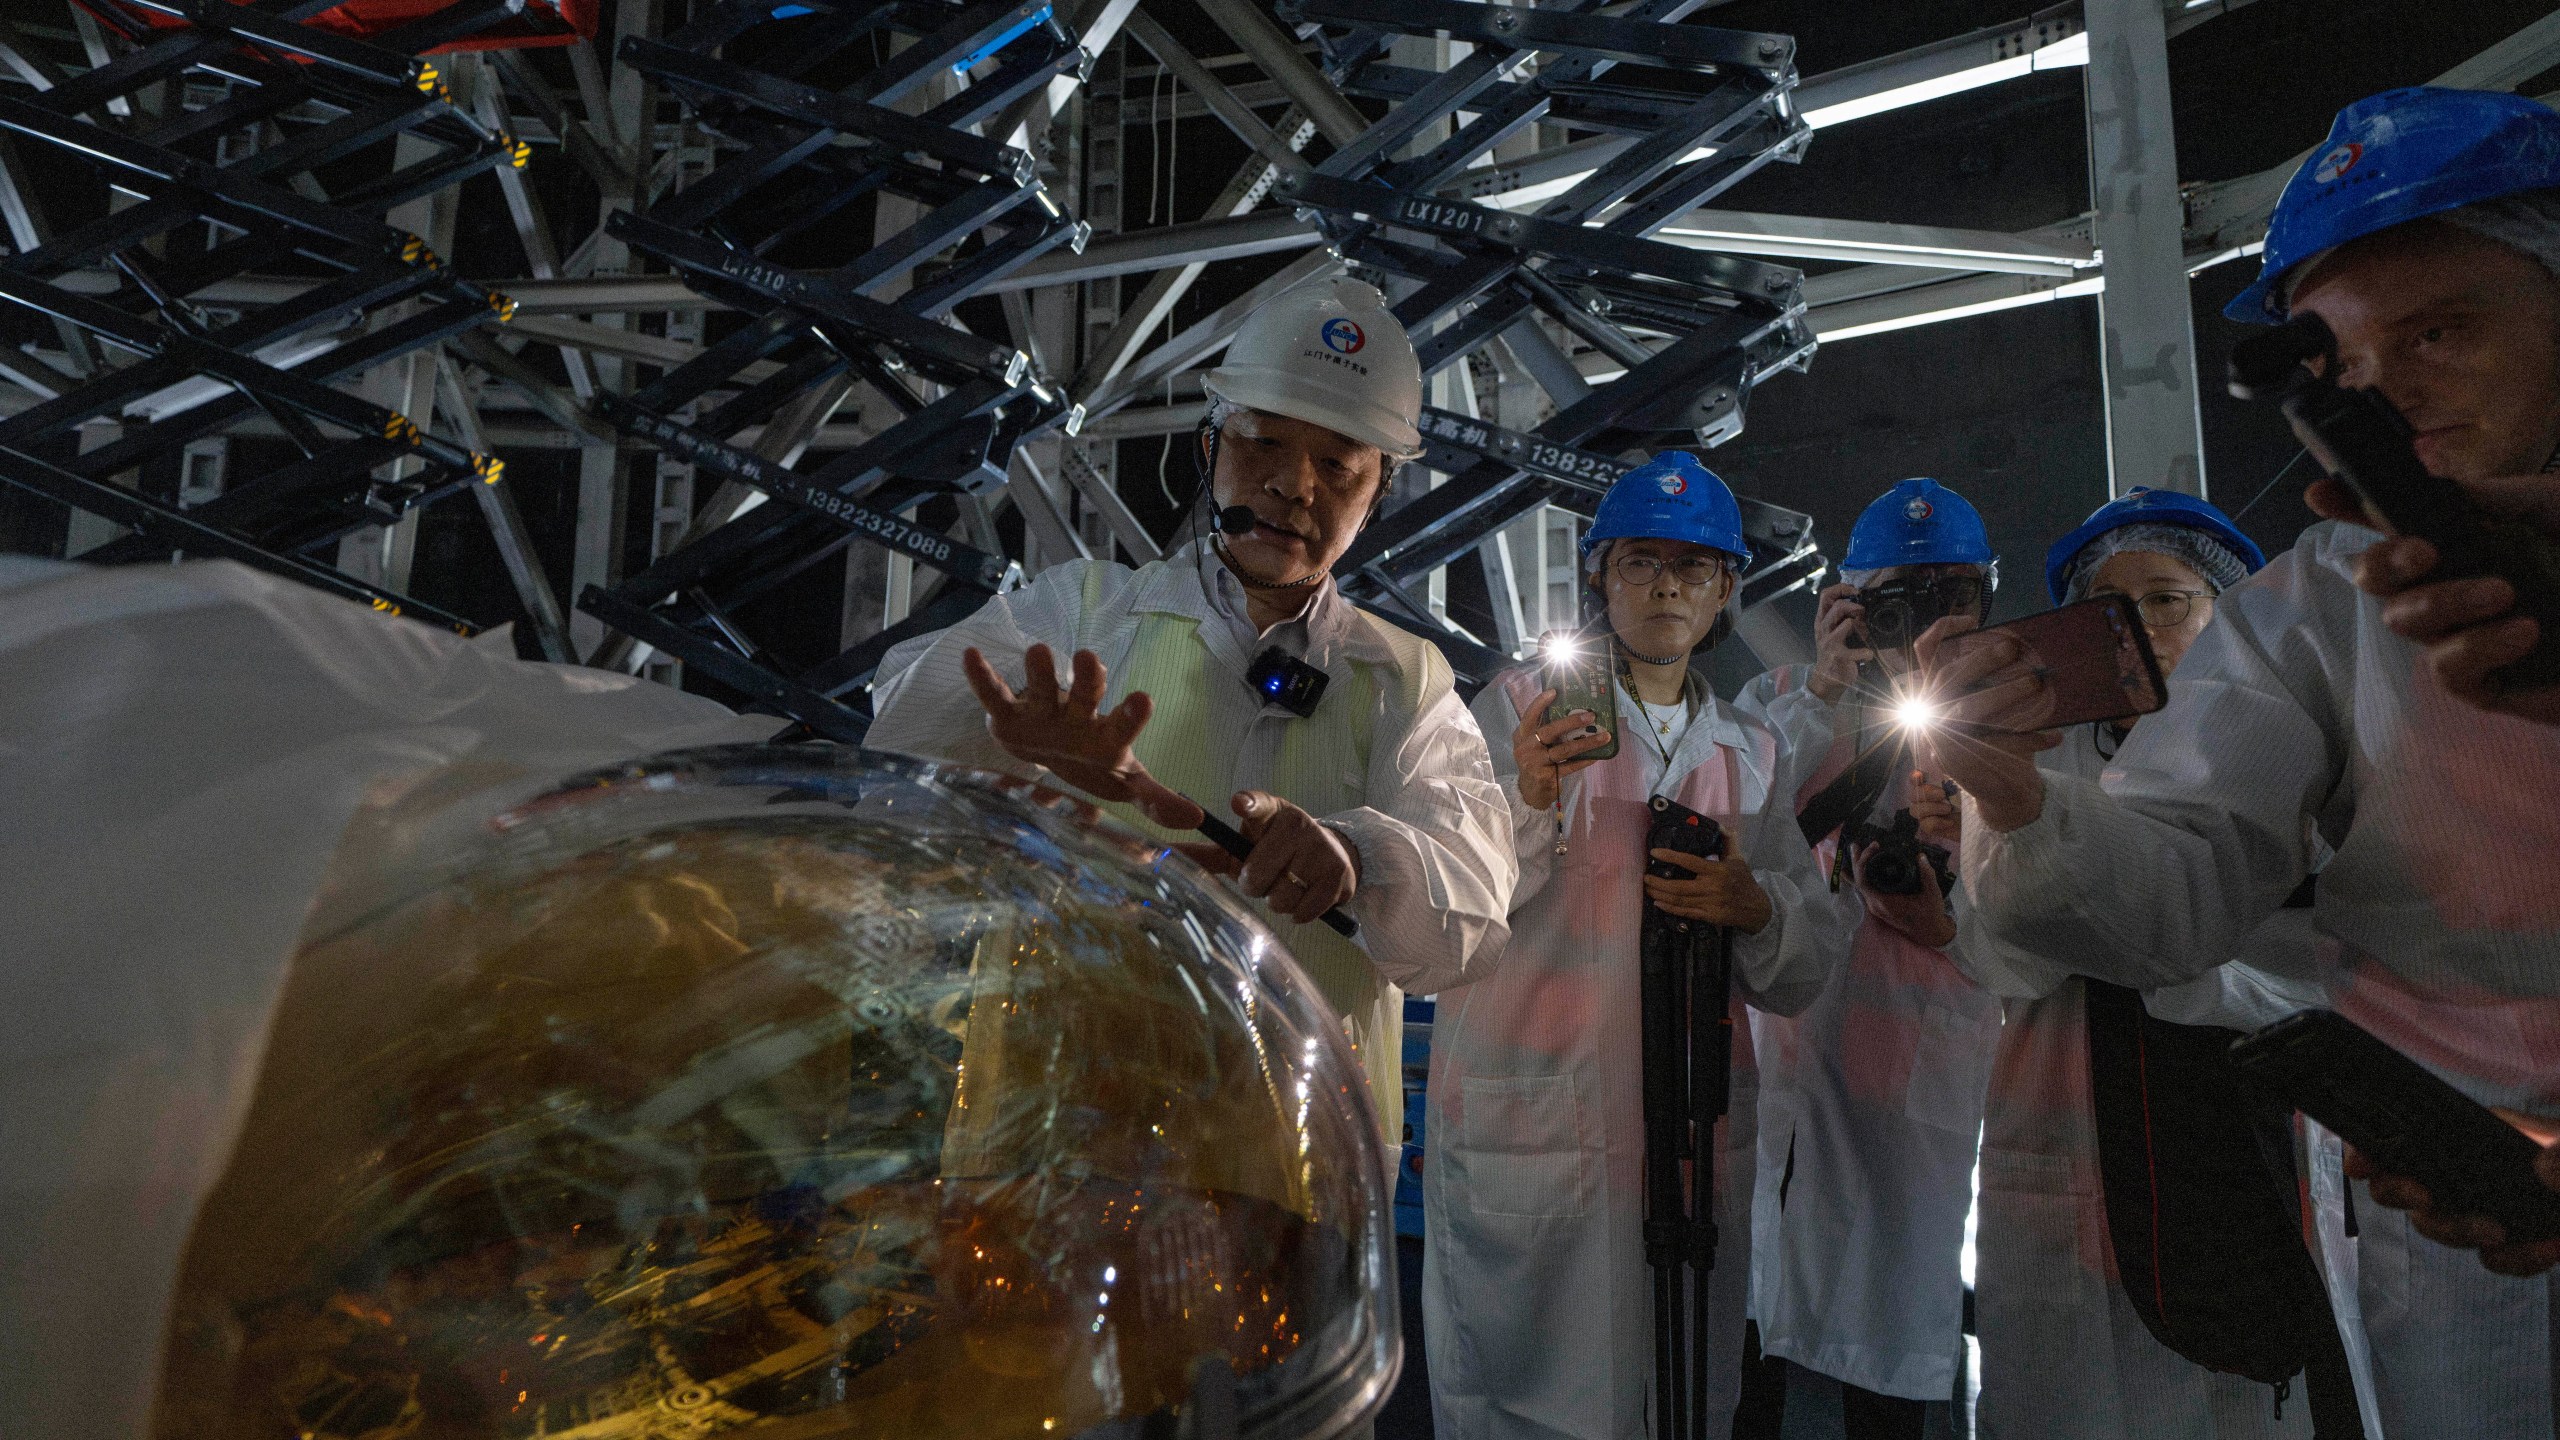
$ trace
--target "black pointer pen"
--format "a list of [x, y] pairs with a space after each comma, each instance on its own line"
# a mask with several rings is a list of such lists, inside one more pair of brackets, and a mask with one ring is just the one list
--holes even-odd
[[[1253, 846], [1240, 832], [1203, 808], [1203, 819], [1195, 828], [1197, 832], [1240, 861], [1249, 858]], [[1342, 912], [1338, 906], [1325, 911], [1318, 919], [1345, 939], [1356, 938], [1358, 931], [1357, 922]]]

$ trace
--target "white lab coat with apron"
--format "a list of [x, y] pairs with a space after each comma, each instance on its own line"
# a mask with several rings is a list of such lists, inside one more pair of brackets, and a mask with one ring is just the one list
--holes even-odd
[[[2550, 882], [2550, 857], [2560, 850], [2560, 730], [2472, 709], [2441, 690], [2414, 645], [2386, 629], [2377, 602], [2353, 588], [2352, 565], [2371, 532], [2326, 522], [2221, 599], [2216, 619], [2182, 661], [2167, 708], [2140, 723], [2100, 782], [2051, 775], [2040, 817], [2006, 836], [1971, 827], [1964, 867], [1977, 921], [2004, 945], [2030, 954], [2071, 956], [2077, 971], [2146, 990], [2193, 979], [2242, 944], [2316, 863], [2306, 819], [2336, 854], [2322, 872], [2313, 913], [2327, 1004], [2481, 1101], [2560, 1118], [2560, 889]], [[2353, 1246], [2346, 1245], [2344, 1192], [2321, 1183], [2334, 1154], [2324, 1146], [2311, 1171], [2330, 1274], [2359, 1297], [2375, 1401], [2367, 1423], [2390, 1440], [2545, 1440], [2553, 1434], [2553, 1279], [2493, 1276], [2469, 1253], [2433, 1245], [2357, 1189]]]
[[1720, 823], [1772, 902], [1772, 922], [1758, 935], [1734, 939], [1732, 1103], [1716, 1130], [1713, 1203], [1721, 1238], [1709, 1292], [1711, 1373], [1704, 1386], [1710, 1433], [1722, 1433], [1737, 1400], [1748, 1257], [1756, 1079], [1745, 1005], [1790, 1009], [1806, 1004], [1845, 952], [1855, 916], [1823, 885], [1790, 813], [1801, 753], [1819, 753], [1828, 725], [1815, 707], [1812, 743], [1791, 748], [1778, 731], [1789, 722], [1722, 705], [1693, 677], [1694, 717], [1665, 758], [1633, 730], [1642, 712], [1621, 685], [1618, 754], [1566, 779], [1562, 788], [1565, 854], [1558, 856], [1555, 812], [1521, 805], [1508, 741], [1544, 680], [1527, 670], [1508, 672], [1478, 695], [1475, 711], [1495, 747], [1520, 867], [1510, 948], [1499, 972], [1442, 995], [1434, 1023], [1423, 1173], [1426, 1238], [1424, 1313], [1437, 1434], [1444, 1440], [1642, 1440], [1653, 1388], [1653, 1301], [1642, 1241], [1643, 1131], [1638, 956], [1649, 798], [1662, 793]]
[[[1242, 789], [1265, 789], [1297, 804], [1346, 837], [1360, 855], [1359, 893], [1344, 907], [1360, 926], [1357, 941], [1265, 912], [1265, 917], [1338, 1012], [1362, 1060], [1385, 1136], [1400, 1131], [1402, 992], [1428, 993], [1482, 974], [1500, 959], [1514, 874], [1506, 811], [1481, 737], [1437, 648], [1352, 607], [1326, 578], [1300, 616], [1258, 632], [1248, 620], [1242, 586], [1204, 544], [1135, 570], [1098, 560], [1064, 563], [949, 629], [899, 645], [883, 658], [869, 745], [1026, 774], [1033, 770], [996, 747], [961, 665], [972, 646], [1018, 689], [1027, 647], [1043, 643], [1057, 655], [1062, 677], [1073, 651], [1092, 650], [1109, 671], [1108, 707], [1138, 689], [1151, 695], [1154, 715], [1133, 749], [1152, 775], [1232, 822], [1228, 798]], [[1328, 690], [1312, 715], [1302, 718], [1270, 702], [1246, 677], [1254, 655], [1275, 646], [1328, 673]], [[1198, 840], [1161, 831], [1126, 805], [1105, 808], [1160, 838]]]
[[[2278, 1421], [2271, 1387], [2189, 1362], [2153, 1337], [2122, 1291], [2104, 1202], [2091, 1085], [2084, 984], [2065, 963], [2002, 951], [1968, 913], [1966, 931], [1951, 953], [1965, 971], [2004, 1000], [2004, 1017], [1986, 1102], [1981, 1156], [1976, 1291], [1982, 1379], [1977, 1420], [1980, 1440], [2248, 1440], [2311, 1436], [2310, 1407], [2298, 1384]], [[2234, 962], [2186, 984], [2146, 993], [2145, 1008], [2164, 1021], [2251, 1029], [2317, 1003], [2310, 910], [2280, 910], [2251, 934]], [[2045, 772], [2097, 780], [2106, 763], [2095, 727], [2081, 726], [2038, 759]], [[2361, 1347], [2349, 1331], [2350, 1356]]]
[[396, 813], [402, 826], [472, 824], [574, 772], [666, 748], [764, 740], [781, 726], [654, 683], [579, 667], [518, 663], [507, 640], [469, 641], [224, 561], [104, 568], [0, 556], [0, 957], [0, 1417], [10, 1440], [122, 1440], [147, 1434], [178, 1264], [201, 1204], [222, 1175], [246, 1112], [296, 943], [345, 839]]
[[[1764, 1353], [1873, 1392], [1925, 1401], [1951, 1397], [1962, 1338], [1962, 1249], [1984, 1094], [2000, 1021], [1998, 1000], [1960, 973], [1942, 949], [1921, 944], [1864, 912], [1852, 881], [1841, 885], [1863, 917], [1848, 963], [1801, 1015], [1752, 1017], [1763, 1077], [1752, 1305]], [[1849, 764], [1861, 740], [1852, 728], [1859, 709], [1843, 705], [1830, 755], [1814, 767], [1797, 802], [1809, 799]], [[1755, 679], [1752, 690], [1771, 697], [1801, 690], [1807, 670], [1791, 667]], [[1908, 775], [1894, 776], [1870, 817], [1880, 822], [1907, 803]], [[1818, 850], [1828, 868], [1836, 841]]]

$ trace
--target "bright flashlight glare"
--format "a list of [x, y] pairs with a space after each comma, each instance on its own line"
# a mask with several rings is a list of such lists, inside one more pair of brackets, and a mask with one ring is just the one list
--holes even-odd
[[1543, 660], [1552, 665], [1560, 665], [1572, 662], [1578, 655], [1580, 647], [1577, 637], [1568, 633], [1555, 633], [1544, 637], [1540, 643]]
[[1895, 719], [1902, 727], [1912, 730], [1923, 730], [1929, 728], [1937, 719], [1937, 708], [1927, 700], [1919, 697], [1910, 697], [1898, 701], [1894, 708]]

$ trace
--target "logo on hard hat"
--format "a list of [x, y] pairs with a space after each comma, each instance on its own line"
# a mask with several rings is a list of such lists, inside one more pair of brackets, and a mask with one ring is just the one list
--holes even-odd
[[2332, 182], [2354, 167], [2363, 154], [2364, 147], [2360, 143], [2346, 142], [2335, 147], [2321, 158], [2314, 172], [2316, 182], [2325, 183]]
[[1321, 337], [1328, 348], [1345, 355], [1357, 354], [1365, 346], [1365, 334], [1359, 325], [1347, 319], [1338, 317], [1328, 320], [1321, 328]]
[[1923, 498], [1915, 497], [1905, 503], [1902, 512], [1906, 521], [1916, 523], [1928, 520], [1934, 513], [1934, 508], [1930, 502]]
[[1688, 483], [1684, 475], [1675, 470], [1665, 472], [1658, 477], [1658, 483], [1663, 493], [1668, 496], [1677, 496], [1685, 493]]

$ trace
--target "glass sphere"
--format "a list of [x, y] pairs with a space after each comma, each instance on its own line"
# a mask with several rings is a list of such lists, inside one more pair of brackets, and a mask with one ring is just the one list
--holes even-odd
[[317, 922], [294, 960], [244, 1131], [190, 1238], [165, 1354], [157, 1429], [163, 1440], [688, 1440], [740, 1431], [775, 1439], [1136, 1436], [1142, 1418], [1183, 1407], [1250, 1435], [1333, 1435], [1372, 1411], [1397, 1363], [1390, 1219], [1363, 1073], [1309, 980], [1235, 899], [1162, 849], [1018, 780], [869, 753], [802, 747], [684, 751], [575, 780], [373, 880], [393, 896], [347, 923]]

